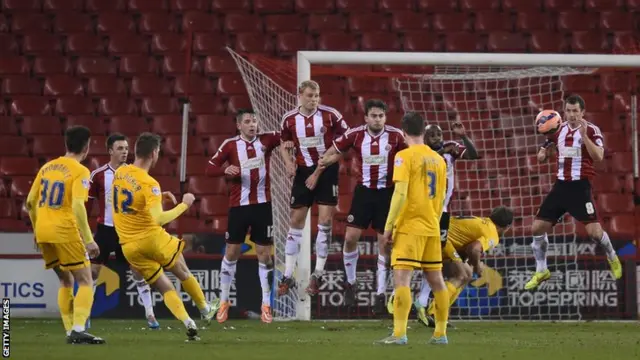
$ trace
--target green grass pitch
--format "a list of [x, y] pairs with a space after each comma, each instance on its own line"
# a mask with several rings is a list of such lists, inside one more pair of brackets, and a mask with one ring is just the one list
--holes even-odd
[[529, 360], [607, 360], [640, 360], [640, 325], [636, 323], [556, 323], [534, 322], [458, 322], [455, 329], [448, 332], [450, 344], [446, 346], [427, 345], [432, 330], [424, 327], [410, 320], [407, 346], [387, 346], [373, 345], [373, 341], [389, 335], [391, 321], [325, 322], [276, 322], [266, 325], [254, 320], [229, 321], [224, 326], [214, 322], [200, 331], [201, 341], [186, 343], [182, 324], [174, 320], [164, 319], [160, 330], [147, 330], [143, 320], [94, 320], [90, 332], [107, 340], [107, 345], [66, 345], [60, 320], [11, 319], [11, 358], [17, 359], [62, 360], [78, 359], [87, 360], [112, 359], [119, 360], [133, 359], [174, 360], [207, 359], [248, 359], [345, 360], [372, 359], [405, 360], [415, 359], [444, 360], [500, 360], [504, 359]]

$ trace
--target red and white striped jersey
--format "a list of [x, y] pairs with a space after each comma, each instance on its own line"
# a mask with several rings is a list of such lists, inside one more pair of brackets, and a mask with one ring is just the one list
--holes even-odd
[[383, 130], [375, 136], [369, 131], [367, 125], [361, 125], [348, 131], [333, 142], [333, 145], [340, 154], [353, 148], [357, 155], [361, 169], [361, 175], [358, 182], [364, 186], [371, 189], [379, 189], [393, 186], [393, 162], [397, 152], [407, 147], [401, 130], [392, 126], [385, 125]]
[[466, 151], [466, 147], [458, 142], [452, 141], [445, 141], [443, 144], [443, 148], [450, 149], [442, 155], [445, 160], [447, 167], [447, 181], [445, 201], [443, 209], [444, 212], [448, 212], [448, 205], [449, 205], [454, 191], [455, 183], [455, 162], [463, 156]]
[[218, 150], [210, 160], [207, 169], [207, 175], [214, 176], [223, 176], [225, 169], [224, 164], [233, 165], [240, 168], [240, 175], [236, 178], [230, 180], [229, 206], [233, 207], [271, 202], [270, 187], [270, 158], [273, 149], [280, 145], [281, 137], [277, 132], [259, 134], [250, 142], [239, 136], [235, 136], [224, 141]]
[[[555, 134], [553, 139], [557, 148], [557, 162], [558, 166], [557, 179], [567, 181], [575, 181], [583, 179], [591, 179], [595, 174], [595, 169], [593, 165], [593, 160], [587, 150], [578, 128], [572, 129], [566, 121]], [[587, 129], [586, 133], [590, 140], [600, 147], [604, 147], [604, 140], [599, 128], [594, 124], [587, 122]]]
[[316, 112], [308, 116], [303, 115], [297, 108], [284, 114], [282, 121], [282, 141], [293, 141], [296, 148], [296, 163], [300, 166], [311, 167], [317, 165], [319, 159], [332, 144], [333, 140], [340, 136], [349, 129], [348, 125], [338, 111], [331, 107], [323, 105], [319, 105]]
[[90, 183], [89, 198], [94, 199], [98, 199], [99, 205], [99, 212], [98, 223], [108, 226], [113, 226], [112, 191], [112, 184], [114, 175], [116, 170], [108, 163], [91, 172], [90, 179]]

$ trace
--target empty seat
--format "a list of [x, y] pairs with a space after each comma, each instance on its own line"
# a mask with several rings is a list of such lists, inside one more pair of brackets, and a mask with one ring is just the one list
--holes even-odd
[[87, 94], [95, 96], [111, 95], [126, 94], [126, 87], [122, 79], [116, 77], [112, 75], [106, 75], [104, 76], [99, 76], [90, 78], [87, 83]]
[[91, 33], [77, 33], [68, 35], [66, 44], [67, 52], [71, 54], [94, 55], [100, 55], [104, 53], [105, 49], [102, 39], [98, 36]]
[[148, 53], [149, 45], [146, 39], [141, 36], [137, 36], [133, 34], [129, 33], [114, 33], [109, 35], [108, 52], [114, 55], [129, 54], [135, 54]]
[[38, 95], [42, 93], [42, 87], [39, 81], [25, 76], [8, 76], [2, 79], [1, 91], [2, 93], [10, 96], [15, 95]]
[[100, 156], [109, 155], [108, 151], [106, 147], [106, 143], [107, 137], [105, 136], [101, 136], [95, 135], [91, 137], [91, 142], [90, 149], [92, 155], [96, 155]]
[[100, 33], [114, 33], [130, 31], [135, 31], [135, 24], [132, 16], [126, 13], [118, 12], [102, 12], [97, 14], [97, 31]]
[[195, 33], [193, 37], [193, 51], [197, 54], [203, 55], [204, 54], [216, 54], [227, 53], [225, 47], [230, 44], [229, 40], [225, 36], [221, 34], [205, 33]]
[[611, 193], [605, 193], [601, 194], [598, 194], [596, 200], [597, 207], [605, 213], [626, 213], [633, 212], [635, 206], [633, 201], [633, 197], [631, 194]]
[[201, 216], [223, 216], [227, 214], [228, 205], [229, 201], [228, 197], [224, 195], [211, 195], [202, 197], [200, 204], [200, 212]]
[[450, 52], [472, 52], [476, 51], [481, 48], [480, 44], [479, 39], [475, 34], [464, 32], [455, 32], [446, 34], [445, 51]]
[[224, 135], [210, 135], [207, 140], [207, 144], [206, 148], [207, 152], [208, 155], [213, 156], [214, 153], [218, 151], [224, 142], [224, 141], [228, 139], [228, 136]]
[[213, 0], [211, 6], [213, 11], [217, 11], [232, 12], [230, 11], [239, 12], [246, 12], [250, 11], [251, 5], [249, 0]]
[[370, 13], [375, 11], [377, 7], [377, 0], [336, 0], [336, 8], [341, 12], [350, 13], [355, 12], [359, 12]]
[[[15, 207], [15, 203], [13, 199], [1, 198], [0, 199], [0, 218], [17, 218], [17, 215]], [[0, 231], [5, 231], [8, 229], [0, 229]]]
[[216, 15], [203, 12], [199, 11], [191, 11], [184, 14], [182, 18], [182, 30], [185, 32], [219, 32], [221, 28], [220, 21]]
[[558, 14], [558, 29], [566, 31], [586, 31], [596, 29], [598, 28], [599, 20], [599, 13], [582, 13], [571, 10], [570, 11], [562, 12]]
[[12, 15], [12, 33], [29, 33], [33, 32], [37, 33], [42, 32], [47, 32], [51, 31], [51, 24], [49, 18], [45, 14], [37, 13], [27, 13], [16, 13]]
[[585, 0], [585, 8], [589, 11], [605, 11], [613, 9], [619, 9], [625, 5], [626, 0]]
[[137, 76], [132, 79], [131, 86], [131, 95], [135, 97], [140, 97], [154, 95], [170, 95], [170, 88], [164, 79], [154, 75], [144, 75], [142, 76]]
[[60, 40], [57, 36], [48, 33], [43, 32], [39, 33], [33, 33], [25, 34], [22, 41], [22, 48], [24, 53], [28, 55], [41, 55], [46, 54], [48, 55], [58, 53], [60, 52], [62, 48]]
[[[173, 156], [180, 156], [181, 153], [182, 139], [180, 135], [171, 135], [165, 137], [162, 148], [164, 155]], [[189, 137], [187, 143], [187, 155], [204, 155], [204, 149], [201, 138], [196, 137]]]
[[34, 156], [51, 155], [61, 155], [65, 153], [65, 148], [64, 139], [60, 136], [37, 136], [33, 138], [33, 152]]
[[572, 37], [571, 48], [574, 53], [602, 53], [608, 51], [608, 42], [606, 38], [605, 34], [598, 31], [577, 31], [572, 33]]
[[150, 0], [128, 0], [128, 9], [133, 12], [138, 12], [142, 13], [147, 12], [165, 12], [169, 10], [168, 3], [164, 1]]
[[108, 11], [125, 11], [127, 6], [126, 0], [114, 0], [105, 2], [104, 0], [86, 0], [85, 6], [87, 11], [92, 12], [96, 12], [98, 13]]
[[4, 0], [2, 5], [2, 9], [10, 13], [13, 12], [30, 12], [28, 11], [36, 12], [40, 11], [42, 5], [40, 0]]
[[635, 235], [636, 231], [637, 222], [636, 218], [632, 215], [628, 214], [625, 214], [612, 217], [609, 223], [608, 232], [613, 239], [628, 240], [632, 240]]
[[467, 13], [438, 13], [433, 16], [433, 26], [434, 30], [446, 32], [455, 31], [470, 30], [470, 19]]
[[127, 75], [151, 73], [158, 73], [158, 64], [156, 60], [152, 57], [145, 55], [137, 55], [131, 54], [121, 56], [120, 63], [120, 74], [127, 76]]
[[389, 27], [388, 19], [383, 14], [371, 13], [354, 13], [349, 16], [349, 27], [352, 32], [364, 32], [383, 31], [387, 31]]
[[526, 41], [523, 35], [519, 33], [497, 32], [493, 32], [489, 34], [487, 45], [488, 50], [494, 52], [498, 52], [521, 53], [526, 51]]
[[404, 37], [403, 48], [406, 51], [426, 52], [441, 51], [441, 43], [436, 34], [430, 33], [426, 33], [423, 31], [413, 31], [405, 33]]
[[612, 171], [619, 173], [628, 173], [632, 172], [633, 165], [632, 160], [632, 152], [622, 152], [620, 153], [614, 153], [611, 158], [610, 165]]
[[34, 177], [15, 177], [11, 179], [11, 197], [14, 197], [22, 199], [27, 197], [33, 182]]
[[629, 92], [636, 87], [636, 83], [634, 74], [626, 73], [603, 73], [601, 76], [601, 81], [602, 89], [607, 92], [612, 93], [625, 92]]
[[157, 13], [154, 12], [150, 13], [145, 13], [141, 14], [139, 21], [139, 28], [141, 33], [145, 33], [150, 34], [158, 32], [174, 32], [178, 30], [177, 22], [176, 18], [172, 14], [166, 13]]
[[[409, 11], [397, 11], [392, 14], [391, 26], [391, 30], [398, 31], [425, 30], [429, 28], [429, 20], [426, 14]], [[426, 35], [430, 34], [422, 32]]]
[[19, 49], [19, 48], [18, 44], [12, 35], [8, 34], [0, 34], [0, 53], [5, 54], [12, 54], [10, 53], [17, 54]]
[[269, 15], [265, 17], [264, 24], [266, 32], [272, 33], [287, 32], [304, 32], [305, 30], [307, 21], [299, 15], [295, 14], [277, 14], [273, 15]]
[[563, 83], [563, 87], [566, 92], [570, 93], [587, 91], [588, 92], [594, 92], [596, 88], [596, 82], [594, 78], [590, 76], [567, 76], [562, 79]]
[[313, 37], [309, 34], [298, 32], [289, 32], [287, 33], [281, 33], [277, 34], [276, 41], [276, 47], [277, 53], [281, 56], [290, 56], [295, 55], [297, 51], [306, 50], [315, 50], [315, 43]]
[[143, 132], [148, 132], [150, 128], [149, 124], [145, 118], [134, 116], [130, 116], [125, 115], [121, 116], [112, 116], [109, 122], [109, 126], [110, 132], [118, 132], [128, 136], [136, 136]]
[[109, 116], [122, 115], [130, 115], [138, 113], [138, 108], [133, 100], [125, 96], [113, 96], [111, 97], [104, 97], [99, 100], [98, 111], [100, 114]]
[[415, 2], [412, 0], [379, 0], [379, 9], [382, 11], [388, 12], [393, 14], [398, 11], [415, 11]]
[[33, 69], [34, 74], [39, 75], [43, 75], [63, 73], [70, 73], [72, 70], [71, 64], [68, 58], [60, 56], [54, 56], [50, 57], [39, 57], [35, 58], [34, 62]]
[[151, 51], [156, 54], [162, 54], [174, 52], [184, 52], [186, 49], [186, 36], [182, 34], [168, 33], [157, 33], [152, 36], [151, 45]]
[[57, 98], [56, 103], [55, 110], [57, 114], [64, 115], [71, 114], [76, 115], [80, 115], [93, 114], [95, 111], [95, 107], [91, 99], [87, 97], [79, 96], [66, 96]]
[[217, 191], [213, 191], [217, 189], [212, 189], [212, 183], [219, 186], [221, 180], [224, 185], [224, 178], [214, 178], [202, 176], [190, 176], [188, 182], [188, 191], [196, 195], [211, 194], [217, 194], [221, 195], [225, 192]]
[[62, 132], [61, 125], [60, 121], [58, 117], [50, 116], [26, 116], [22, 118], [20, 129], [21, 128], [22, 135], [44, 134], [55, 135], [60, 135]]
[[212, 56], [207, 56], [204, 62], [204, 70], [205, 74], [216, 74], [233, 73], [237, 73], [238, 69], [236, 65], [234, 60], [228, 55], [210, 55]]
[[584, 5], [584, 0], [543, 0], [543, 5], [545, 9], [554, 11], [582, 9]]
[[191, 11], [193, 10], [207, 12], [210, 8], [210, 1], [206, 0], [170, 0], [170, 7], [172, 10], [183, 11]]
[[274, 46], [272, 37], [267, 35], [254, 33], [242, 33], [236, 34], [236, 50], [238, 51], [252, 53], [272, 53], [274, 49]]
[[396, 51], [400, 50], [400, 43], [395, 33], [383, 32], [370, 32], [362, 34], [361, 45], [361, 49], [364, 51]]
[[59, 75], [52, 75], [46, 78], [44, 84], [44, 95], [58, 96], [63, 95], [80, 95], [84, 94], [84, 89], [81, 81], [76, 78], [66, 74], [61, 74]]
[[544, 53], [561, 53], [566, 51], [567, 43], [564, 37], [559, 34], [555, 32], [549, 31], [536, 31], [532, 32], [530, 41], [531, 43], [531, 48], [533, 52]]
[[249, 32], [262, 32], [263, 28], [262, 19], [258, 15], [254, 15], [242, 13], [230, 13], [225, 15], [223, 27], [226, 32], [236, 33]]
[[175, 79], [173, 94], [178, 96], [182, 95], [197, 94], [214, 94], [213, 86], [208, 78], [195, 73], [188, 76], [179, 76]]
[[62, 11], [83, 11], [83, 6], [84, 0], [43, 0], [43, 7], [45, 11], [59, 12]]
[[85, 75], [93, 75], [116, 74], [116, 68], [114, 62], [107, 58], [101, 57], [80, 57], [76, 62], [76, 67], [78, 75], [84, 76]]
[[0, 116], [0, 124], [2, 124], [2, 126], [0, 126], [0, 136], [7, 135], [18, 135], [18, 128], [13, 118], [11, 117]]
[[14, 115], [45, 115], [50, 114], [51, 108], [48, 100], [42, 97], [36, 96], [24, 96], [22, 97], [14, 97], [11, 104], [11, 113]]
[[332, 0], [295, 0], [295, 11], [299, 13], [332, 13], [335, 9], [335, 2]]
[[195, 156], [189, 156], [187, 160], [186, 173], [192, 176], [205, 175], [205, 170], [207, 165], [210, 158], [209, 156], [199, 156], [193, 155]]
[[195, 68], [199, 65], [198, 64], [197, 59], [192, 59], [192, 63], [187, 66], [187, 59], [184, 53], [173, 53], [169, 54], [166, 54], [163, 58], [161, 67], [162, 71], [165, 75], [174, 76], [177, 74], [192, 72], [196, 72], [199, 70]]
[[294, 0], [284, 0], [276, 2], [269, 0], [253, 0], [253, 8], [255, 12], [260, 14], [273, 13], [289, 13], [293, 12], [294, 8]]
[[5, 156], [23, 156], [28, 153], [28, 148], [26, 139], [22, 137], [14, 136], [0, 136], [0, 155]]
[[3, 156], [0, 160], [0, 175], [5, 177], [22, 176], [28, 176], [35, 175], [39, 169], [39, 165], [37, 159], [29, 157], [19, 156]]
[[157, 115], [151, 118], [151, 128], [154, 133], [163, 134], [163, 135], [172, 134], [180, 134], [182, 131], [183, 122], [182, 115]]
[[222, 134], [227, 135], [230, 137], [234, 135], [236, 131], [235, 119], [231, 116], [221, 115], [198, 115], [195, 120], [195, 129], [196, 133], [200, 135], [213, 134]]
[[529, 11], [531, 12], [520, 12], [516, 13], [516, 18], [515, 25], [517, 30], [521, 30], [529, 33], [533, 31], [546, 30], [555, 30], [555, 22], [552, 14], [544, 12]]
[[225, 101], [222, 97], [212, 97], [208, 95], [193, 95], [189, 97], [190, 107], [190, 113], [195, 115], [204, 114], [223, 114], [226, 112], [227, 108]]
[[335, 32], [346, 31], [347, 27], [347, 17], [342, 14], [310, 14], [308, 20], [308, 32], [316, 34], [321, 34], [325, 32]]
[[170, 161], [168, 157], [160, 157], [154, 167], [150, 169], [149, 173], [153, 176], [174, 176], [176, 171], [176, 165]]
[[29, 65], [25, 58], [20, 56], [5, 56], [0, 57], [0, 76], [3, 76], [15, 74], [25, 74], [29, 72]]
[[77, 125], [84, 126], [90, 129], [91, 133], [97, 135], [102, 135], [106, 133], [106, 127], [103, 118], [92, 116], [94, 115], [74, 116], [76, 115], [66, 117], [65, 127], [68, 127]]
[[608, 11], [600, 14], [600, 28], [611, 31], [628, 31], [636, 28], [636, 25], [634, 17], [632, 13], [616, 11]]
[[79, 12], [61, 12], [55, 14], [53, 26], [54, 32], [63, 33], [86, 32], [93, 32], [93, 24], [90, 16], [86, 14]]
[[228, 109], [229, 113], [233, 114], [235, 113], [240, 109], [245, 109], [250, 108], [253, 106], [252, 105], [248, 97], [249, 96], [239, 95], [234, 95], [229, 98], [228, 104]]
[[142, 99], [141, 108], [141, 113], [145, 115], [163, 114], [167, 114], [178, 113], [179, 109], [177, 100], [173, 98], [161, 96], [155, 96], [153, 97], [146, 97]]

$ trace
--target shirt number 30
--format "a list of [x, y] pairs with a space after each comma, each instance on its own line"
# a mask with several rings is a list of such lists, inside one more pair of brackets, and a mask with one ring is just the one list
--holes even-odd
[[431, 171], [427, 171], [427, 178], [428, 184], [427, 182], [428, 190], [429, 194], [428, 195], [430, 199], [434, 198], [436, 194], [436, 181], [437, 177], [435, 172]]

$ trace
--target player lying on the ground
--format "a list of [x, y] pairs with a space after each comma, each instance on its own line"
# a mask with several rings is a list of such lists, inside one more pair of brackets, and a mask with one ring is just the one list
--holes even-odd
[[537, 156], [539, 162], [545, 162], [555, 147], [558, 167], [557, 179], [549, 193], [542, 202], [532, 225], [533, 240], [532, 245], [536, 262], [536, 271], [524, 288], [528, 290], [537, 288], [541, 284], [552, 276], [547, 266], [548, 234], [556, 223], [568, 212], [572, 217], [584, 224], [589, 238], [602, 247], [606, 254], [614, 277], [618, 280], [622, 275], [622, 266], [608, 235], [603, 229], [599, 221], [593, 199], [591, 181], [595, 174], [594, 161], [601, 162], [604, 158], [604, 140], [599, 128], [595, 125], [584, 120], [585, 104], [584, 99], [577, 95], [572, 95], [566, 98], [564, 105], [564, 117], [566, 121], [560, 127], [540, 149]]
[[[86, 332], [85, 325], [90, 314], [93, 302], [93, 286], [89, 259], [97, 257], [100, 253], [99, 247], [94, 241], [88, 222], [85, 204], [88, 198], [90, 171], [80, 163], [85, 159], [89, 151], [91, 132], [87, 127], [75, 126], [67, 129], [65, 133], [66, 154], [45, 164], [39, 171], [32, 185], [25, 204], [33, 227], [35, 237], [45, 263], [45, 268], [54, 270], [60, 282], [58, 293], [58, 306], [67, 335], [67, 342], [75, 344], [104, 344], [104, 340]], [[78, 283], [78, 290], [74, 298], [73, 293], [74, 281]]]
[[169, 211], [162, 211], [162, 195], [159, 183], [147, 173], [157, 163], [160, 150], [161, 138], [157, 135], [143, 132], [138, 138], [135, 145], [135, 160], [133, 164], [122, 166], [116, 171], [112, 186], [114, 224], [119, 237], [123, 253], [131, 266], [142, 275], [146, 282], [162, 293], [165, 304], [172, 314], [186, 326], [188, 340], [198, 340], [196, 323], [189, 316], [180, 297], [163, 269], [171, 272], [180, 280], [182, 289], [190, 295], [193, 301], [200, 310], [202, 316], [208, 323], [216, 313], [219, 302], [212, 305], [207, 302], [199, 283], [190, 272], [182, 254], [184, 242], [170, 235], [162, 226], [174, 220], [188, 209], [196, 199], [189, 193], [184, 194], [182, 202]]
[[259, 264], [259, 276], [262, 292], [261, 321], [267, 323], [272, 323], [270, 276], [273, 270], [272, 249], [273, 242], [272, 233], [273, 227], [270, 182], [270, 158], [273, 150], [281, 144], [280, 134], [273, 132], [257, 134], [259, 123], [253, 110], [240, 109], [235, 118], [240, 135], [225, 140], [209, 162], [206, 172], [208, 176], [225, 176], [230, 183], [229, 198], [228, 228], [226, 235], [227, 248], [220, 269], [221, 304], [217, 314], [217, 320], [220, 324], [228, 319], [230, 288], [235, 276], [237, 261], [241, 254], [241, 248], [250, 227], [250, 238], [256, 245], [256, 252]]
[[318, 204], [318, 231], [315, 244], [316, 254], [315, 269], [309, 280], [309, 285], [305, 290], [311, 296], [316, 295], [320, 287], [328, 254], [331, 237], [331, 224], [338, 197], [338, 184], [339, 164], [334, 164], [326, 168], [317, 167], [318, 161], [325, 151], [331, 147], [334, 140], [348, 130], [348, 126], [340, 113], [334, 108], [320, 104], [320, 88], [317, 82], [309, 80], [301, 83], [298, 90], [299, 107], [283, 115], [281, 134], [283, 142], [292, 141], [296, 151], [294, 161], [286, 146], [281, 147], [280, 152], [285, 163], [287, 175], [294, 178], [291, 193], [291, 202], [290, 227], [285, 244], [285, 273], [279, 284], [278, 296], [285, 295], [295, 284], [293, 274], [300, 248], [305, 221], [310, 208], [314, 202]]
[[[472, 279], [474, 272], [478, 277], [482, 276], [483, 266], [481, 259], [482, 255], [497, 245], [504, 234], [510, 227], [513, 221], [513, 213], [511, 209], [501, 206], [494, 209], [488, 217], [455, 217], [451, 218], [447, 242], [443, 251], [443, 257], [445, 261], [445, 276], [449, 278], [445, 283], [449, 291], [449, 306], [453, 305], [461, 292]], [[430, 327], [435, 327], [435, 321], [433, 317], [435, 313], [434, 302], [431, 303], [425, 314], [426, 301], [421, 298], [416, 301], [416, 307], [419, 321]]]
[[414, 270], [420, 269], [425, 272], [427, 279], [434, 291], [434, 295], [437, 306], [436, 327], [430, 343], [447, 344], [446, 326], [448, 317], [448, 292], [442, 276], [442, 259], [439, 222], [443, 207], [446, 189], [446, 163], [440, 155], [424, 144], [425, 123], [423, 118], [417, 113], [406, 113], [402, 120], [402, 129], [407, 143], [409, 147], [397, 153], [394, 162], [394, 191], [385, 228], [384, 238], [392, 245], [391, 264], [393, 271], [395, 293], [394, 308], [394, 330], [392, 335], [376, 343], [383, 344], [407, 344], [407, 322], [412, 303], [410, 281]]
[[[106, 147], [110, 156], [110, 162], [91, 172], [89, 198], [99, 202], [99, 213], [98, 222], [95, 234], [95, 240], [100, 249], [100, 255], [91, 260], [91, 268], [95, 292], [95, 285], [102, 267], [108, 265], [110, 254], [114, 251], [116, 262], [129, 266], [123, 254], [117, 233], [113, 225], [113, 216], [112, 199], [107, 199], [111, 194], [111, 189], [115, 171], [126, 162], [129, 151], [128, 141], [124, 135], [117, 133], [113, 133], [107, 138]], [[136, 270], [131, 269], [139, 296], [145, 309], [145, 315], [149, 328], [154, 329], [159, 328], [159, 324], [155, 317], [150, 287]], [[87, 210], [94, 203], [90, 200], [87, 204]]]
[[377, 291], [374, 308], [374, 312], [379, 314], [384, 311], [388, 252], [383, 236], [385, 223], [393, 191], [393, 161], [396, 153], [407, 147], [400, 129], [385, 124], [387, 106], [383, 101], [376, 99], [370, 99], [365, 104], [365, 125], [351, 129], [335, 141], [319, 162], [320, 166], [325, 167], [337, 162], [342, 154], [353, 148], [356, 153], [361, 167], [359, 180], [353, 191], [353, 197], [348, 217], [343, 252], [343, 260], [347, 279], [344, 285], [345, 293], [345, 305], [350, 306], [355, 305], [357, 288], [356, 279], [356, 272], [359, 253], [357, 245], [363, 230], [370, 226], [378, 232], [378, 244], [379, 250], [377, 272]]

